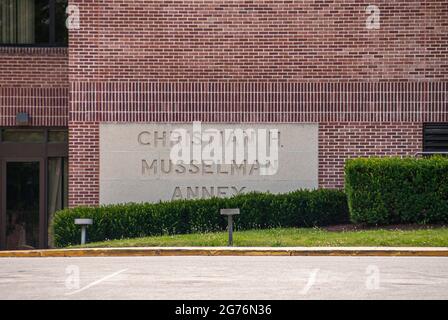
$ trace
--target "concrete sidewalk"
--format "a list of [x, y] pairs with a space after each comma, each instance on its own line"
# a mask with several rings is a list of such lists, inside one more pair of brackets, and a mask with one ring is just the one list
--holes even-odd
[[440, 257], [448, 257], [448, 247], [131, 247], [129, 248], [90, 248], [68, 249], [31, 250], [23, 251], [0, 251], [0, 257], [108, 257], [143, 256], [417, 256]]

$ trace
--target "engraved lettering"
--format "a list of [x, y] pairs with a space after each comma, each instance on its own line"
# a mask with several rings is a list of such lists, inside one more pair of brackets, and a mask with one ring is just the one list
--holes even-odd
[[175, 187], [174, 192], [172, 198], [172, 200], [182, 199], [183, 197], [182, 198], [182, 193], [180, 187]]
[[234, 192], [235, 195], [239, 195], [245, 193], [243, 192], [246, 187], [241, 187], [239, 190], [238, 187], [234, 186], [231, 187]]
[[[169, 174], [171, 172], [172, 168], [172, 162], [170, 160], [166, 160], [162, 159], [161, 162], [161, 170], [164, 174], [165, 173]], [[165, 164], [167, 161], [168, 165], [166, 169], [165, 167]]]
[[199, 194], [199, 187], [194, 187], [194, 189], [193, 191], [193, 187], [187, 187], [187, 199], [194, 199], [198, 198]]
[[147, 161], [146, 160], [142, 160], [142, 175], [150, 175], [149, 171], [152, 169], [154, 171], [153, 174], [156, 175], [157, 173], [157, 160], [153, 160], [151, 164], [152, 165], [148, 165]]
[[224, 187], [222, 186], [217, 188], [218, 192], [217, 190], [217, 194], [220, 198], [220, 196], [226, 196], [227, 194], [227, 190], [228, 192], [229, 187]]
[[212, 187], [214, 186], [210, 187], [210, 191], [209, 192], [207, 187], [202, 187], [202, 198], [209, 198], [215, 196], [214, 193], [214, 187]]
[[147, 131], [142, 131], [138, 136], [138, 143], [142, 145], [148, 145], [152, 144], [150, 142], [151, 133]]
[[157, 148], [160, 145], [157, 143], [162, 142], [162, 146], [165, 147], [166, 145], [166, 131], [164, 131], [162, 132], [162, 136], [160, 136], [158, 131], [155, 131], [154, 134], [154, 143]]

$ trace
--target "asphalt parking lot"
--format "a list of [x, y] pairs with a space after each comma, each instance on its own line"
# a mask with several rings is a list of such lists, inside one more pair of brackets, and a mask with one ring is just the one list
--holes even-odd
[[448, 299], [448, 258], [438, 257], [240, 257], [196, 257], [134, 257], [70, 258], [0, 258], [0, 299], [259, 299]]

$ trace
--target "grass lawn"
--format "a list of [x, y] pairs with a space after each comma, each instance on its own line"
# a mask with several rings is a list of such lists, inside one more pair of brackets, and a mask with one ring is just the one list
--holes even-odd
[[[234, 236], [234, 246], [255, 246], [278, 247], [303, 246], [413, 246], [417, 247], [424, 246], [435, 247], [448, 246], [448, 226], [422, 229], [384, 229], [341, 231], [332, 231], [324, 229], [311, 228], [305, 229], [285, 228], [244, 231], [235, 231]], [[141, 238], [114, 240], [87, 244], [85, 247], [131, 247], [154, 246], [158, 247], [179, 246], [227, 246], [227, 233], [222, 231], [217, 233], [208, 233], [166, 236], [145, 237]]]

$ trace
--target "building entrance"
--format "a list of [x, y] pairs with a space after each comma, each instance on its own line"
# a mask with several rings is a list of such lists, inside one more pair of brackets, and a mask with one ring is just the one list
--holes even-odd
[[67, 182], [68, 173], [67, 156], [68, 152], [67, 139], [67, 131], [63, 129], [29, 129], [3, 128], [0, 133], [0, 249], [7, 250], [21, 250], [51, 247], [52, 239], [48, 229], [56, 211], [67, 206], [68, 193]]

